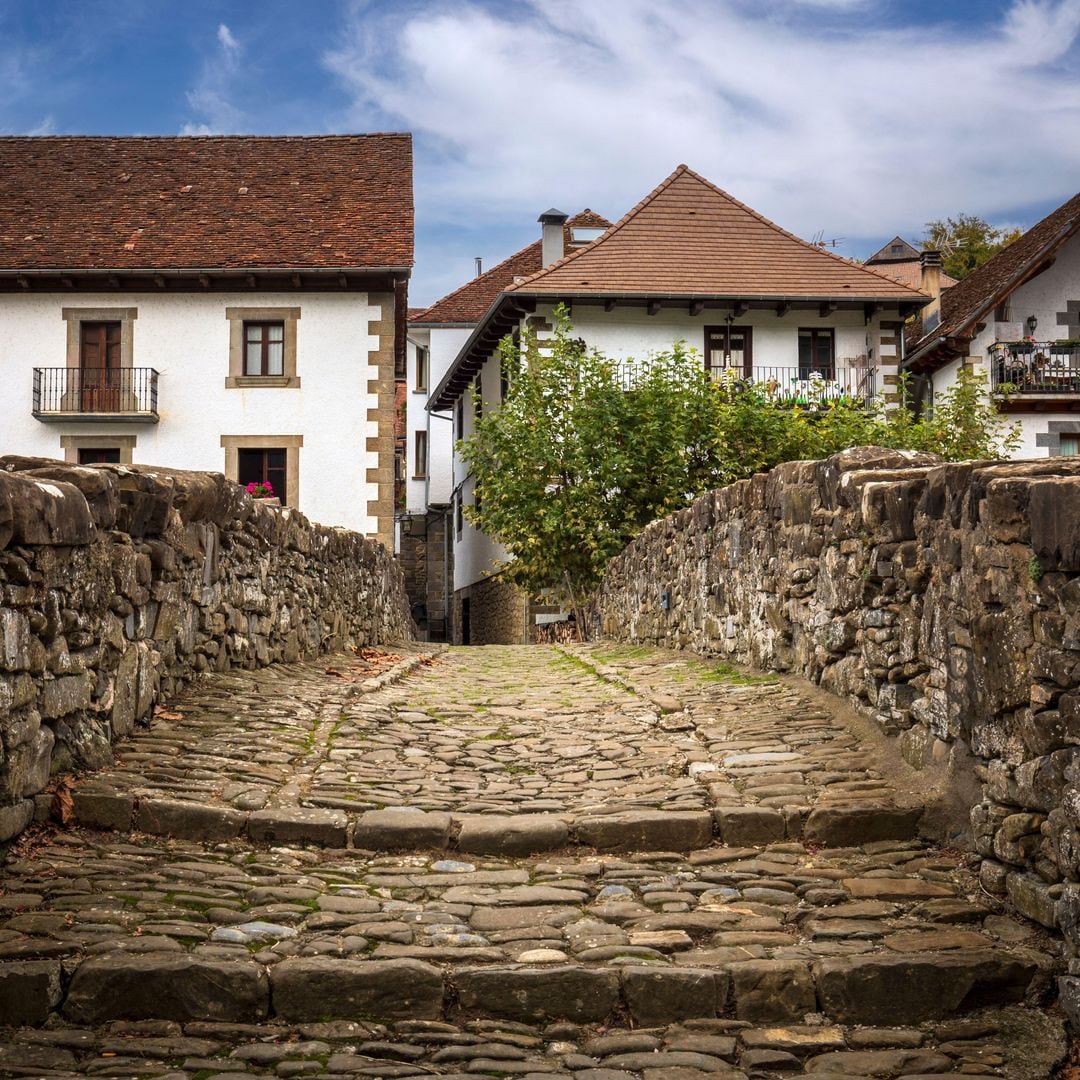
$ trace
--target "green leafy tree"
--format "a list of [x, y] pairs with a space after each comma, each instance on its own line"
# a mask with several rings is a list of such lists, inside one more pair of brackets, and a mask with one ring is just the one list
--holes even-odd
[[505, 573], [530, 594], [556, 591], [576, 605], [590, 594], [610, 559], [650, 522], [683, 506], [707, 490], [743, 479], [788, 460], [820, 458], [858, 444], [931, 451], [951, 460], [1000, 457], [1018, 442], [1018, 428], [1006, 424], [986, 394], [983, 378], [963, 368], [954, 386], [941, 395], [933, 408], [917, 415], [906, 405], [912, 389], [906, 375], [900, 380], [901, 405], [892, 408], [848, 398], [795, 404], [764, 384], [710, 379], [698, 354], [681, 343], [642, 362], [619, 364], [574, 338], [565, 309], [556, 310], [554, 337], [542, 347], [526, 332], [516, 347], [508, 337], [500, 346], [500, 361], [510, 381], [506, 398], [496, 409], [484, 409], [472, 436], [458, 446], [474, 478], [480, 504], [465, 509], [470, 521], [499, 541], [512, 557]]
[[943, 257], [943, 268], [946, 273], [959, 280], [967, 276], [999, 251], [1023, 234], [1019, 228], [1008, 230], [995, 228], [979, 217], [961, 212], [957, 216], [931, 221], [925, 227], [926, 236], [923, 242], [923, 248], [941, 250]]
[[481, 506], [468, 508], [470, 520], [501, 542], [514, 558], [507, 571], [511, 579], [532, 593], [565, 587], [575, 594], [588, 591], [612, 556], [650, 521], [684, 505], [689, 498], [724, 481], [720, 463], [721, 441], [716, 422], [716, 395], [697, 357], [680, 344], [637, 367], [619, 365], [574, 339], [564, 310], [557, 312], [554, 338], [541, 349], [532, 334], [523, 334], [520, 349], [507, 338], [500, 347], [500, 361], [509, 376], [508, 394], [500, 406], [481, 415], [473, 435], [458, 446], [476, 481]]

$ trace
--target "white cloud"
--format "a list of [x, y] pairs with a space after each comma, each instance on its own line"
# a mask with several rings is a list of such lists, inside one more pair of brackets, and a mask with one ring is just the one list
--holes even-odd
[[245, 113], [230, 100], [241, 72], [242, 47], [225, 23], [218, 25], [216, 34], [217, 46], [203, 61], [197, 85], [185, 93], [189, 109], [199, 118], [186, 121], [180, 130], [183, 135], [202, 135], [235, 133], [246, 129]]
[[229, 27], [223, 23], [218, 26], [217, 37], [219, 42], [224, 49], [228, 52], [237, 52], [241, 49], [239, 44], [232, 34]]
[[916, 235], [925, 221], [961, 210], [991, 216], [1071, 195], [1080, 187], [1080, 83], [1076, 61], [1080, 0], [1016, 0], [996, 25], [896, 25], [896, 6], [856, 0], [789, 0], [750, 4], [737, 0], [684, 0], [678, 5], [639, 0], [532, 0], [497, 7], [416, 0], [404, 15], [361, 3], [351, 9], [341, 44], [324, 60], [350, 94], [352, 105], [344, 126], [359, 130], [395, 127], [416, 133], [418, 213], [429, 223], [525, 220], [550, 204], [571, 211], [585, 205], [617, 217], [682, 161], [799, 235], [877, 236], [902, 230]]

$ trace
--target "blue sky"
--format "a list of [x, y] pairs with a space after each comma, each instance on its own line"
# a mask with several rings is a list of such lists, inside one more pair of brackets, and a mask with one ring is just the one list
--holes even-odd
[[917, 241], [927, 220], [964, 210], [1001, 224], [1029, 225], [1080, 188], [1080, 0], [536, 0], [306, 0], [185, 0], [0, 0], [0, 131], [7, 133], [312, 133], [384, 130], [414, 131], [418, 250], [411, 302], [428, 303], [471, 276], [475, 254], [489, 266], [538, 236], [537, 214], [553, 204], [571, 213], [587, 205], [615, 220], [682, 161], [798, 235], [841, 239], [840, 253], [862, 258], [898, 231]]

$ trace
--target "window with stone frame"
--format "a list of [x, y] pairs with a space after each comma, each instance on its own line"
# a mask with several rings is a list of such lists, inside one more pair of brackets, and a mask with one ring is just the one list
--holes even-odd
[[284, 360], [285, 330], [283, 321], [244, 321], [244, 376], [284, 376]]

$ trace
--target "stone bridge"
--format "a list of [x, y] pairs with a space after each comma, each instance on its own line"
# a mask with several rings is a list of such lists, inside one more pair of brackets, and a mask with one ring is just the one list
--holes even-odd
[[[214, 517], [231, 488], [157, 473], [171, 500], [158, 531], [131, 537], [133, 496], [151, 485], [136, 473], [119, 476], [113, 525], [91, 522], [80, 546], [65, 532], [34, 544], [14, 506], [5, 559], [4, 607], [26, 619], [19, 670], [8, 659], [0, 685], [22, 687], [3, 727], [8, 764], [34, 712], [68, 758], [47, 792], [8, 796], [38, 819], [12, 842], [0, 879], [0, 1076], [213, 1078], [477, 1076], [625, 1080], [719, 1078], [995, 1076], [1023, 1080], [1053, 1076], [1069, 1050], [1055, 992], [1069, 969], [1067, 942], [980, 884], [978, 856], [927, 836], [928, 771], [913, 769], [895, 738], [863, 712], [799, 675], [768, 675], [709, 656], [636, 643], [437, 649], [402, 641], [398, 583], [356, 539], [328, 536], [318, 563], [301, 550], [322, 535], [244, 505]], [[102, 726], [124, 682], [116, 673], [128, 642], [143, 642], [156, 678], [128, 734]], [[148, 556], [116, 590], [64, 584], [63, 559], [95, 563], [117, 545]], [[55, 718], [39, 706], [80, 656], [93, 678], [85, 713], [101, 737], [80, 742], [74, 709]], [[115, 645], [88, 656], [98, 621], [109, 613], [122, 623]], [[287, 574], [313, 569], [307, 607], [288, 607]], [[41, 463], [23, 463], [24, 483], [91, 487], [93, 477], [44, 478]], [[80, 626], [74, 591], [105, 606]], [[156, 638], [147, 605], [177, 605]], [[77, 760], [80, 746], [94, 746], [94, 762]]]
[[4, 870], [0, 925], [0, 1015], [10, 1027], [0, 1057], [2, 1076], [509, 1076], [676, 1080], [709, 1074], [732, 1077], [980, 1075], [1041, 1078], [1065, 1052], [1061, 1021], [1045, 1012], [1061, 948], [1052, 938], [979, 889], [968, 857], [918, 838], [919, 801], [883, 740], [828, 696], [802, 683], [756, 676], [683, 653], [601, 644], [573, 647], [365, 650], [328, 659], [210, 676], [169, 702], [145, 731], [118, 745], [116, 761], [56, 793], [66, 824], [31, 830], [14, 846]]

